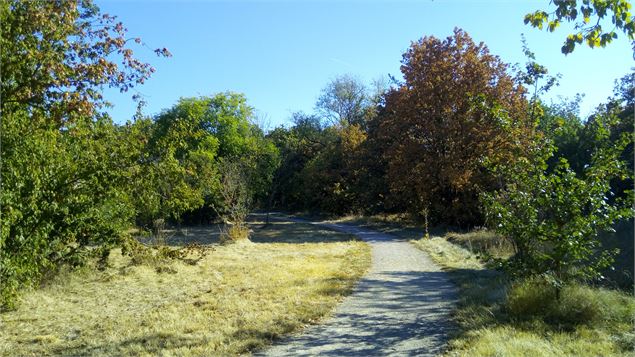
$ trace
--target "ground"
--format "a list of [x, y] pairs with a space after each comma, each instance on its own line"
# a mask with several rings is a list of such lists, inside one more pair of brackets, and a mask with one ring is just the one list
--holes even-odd
[[0, 314], [0, 356], [29, 355], [213, 355], [240, 354], [264, 347], [276, 338], [324, 318], [346, 294], [350, 293], [354, 284], [367, 269], [370, 261], [369, 247], [352, 236], [310, 225], [276, 221], [266, 228], [262, 228], [262, 222], [251, 222], [253, 242], [222, 246], [217, 244], [218, 228], [200, 227], [172, 231], [167, 234], [167, 243], [176, 244], [197, 241], [208, 245], [208, 254], [194, 265], [178, 261], [156, 265], [131, 265], [130, 259], [114, 251], [110, 258], [110, 267], [103, 271], [88, 269], [62, 274], [40, 289], [26, 293], [17, 310]]
[[271, 356], [384, 356], [393, 355], [432, 356], [442, 352], [447, 341], [448, 333], [453, 327], [449, 319], [457, 298], [456, 288], [449, 280], [448, 274], [444, 272], [423, 253], [403, 238], [350, 224], [342, 224], [330, 222], [316, 222], [322, 226], [357, 235], [372, 246], [372, 263], [369, 273], [363, 277], [353, 293], [338, 306], [333, 317], [318, 326], [314, 326], [297, 335], [284, 339], [262, 355]]

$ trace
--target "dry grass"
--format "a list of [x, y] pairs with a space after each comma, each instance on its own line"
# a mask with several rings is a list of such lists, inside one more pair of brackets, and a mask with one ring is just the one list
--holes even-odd
[[[27, 293], [18, 309], [0, 315], [0, 355], [126, 355], [203, 356], [247, 353], [265, 346], [278, 337], [325, 317], [342, 297], [350, 292], [354, 283], [370, 265], [369, 246], [344, 234], [322, 230], [311, 225], [275, 223], [262, 230], [257, 222], [252, 225], [252, 241], [265, 243], [248, 243], [224, 246], [212, 244], [209, 253], [194, 266], [176, 260], [167, 266], [132, 266], [128, 258], [114, 251], [110, 258], [110, 267], [103, 271], [87, 269], [65, 274], [41, 289]], [[191, 242], [193, 236], [204, 236], [204, 243], [217, 242], [217, 230], [207, 231], [200, 227], [184, 236], [175, 234], [170, 239], [179, 243]]]
[[[443, 238], [437, 238], [413, 241], [416, 246], [429, 253], [434, 260], [445, 268], [460, 288], [461, 298], [455, 317], [460, 329], [450, 342], [447, 356], [633, 356], [635, 345], [633, 322], [635, 315], [635, 300], [633, 296], [617, 291], [572, 284], [564, 288], [559, 301], [532, 280], [509, 286], [502, 274], [487, 269], [477, 257], [477, 253], [468, 250]], [[454, 238], [464, 243], [474, 236]]]
[[445, 234], [445, 238], [452, 243], [459, 245], [465, 248], [469, 251], [477, 254], [480, 256], [491, 256], [497, 258], [510, 258], [513, 254], [513, 247], [510, 241], [492, 231], [483, 229], [479, 229], [464, 233], [449, 232]]

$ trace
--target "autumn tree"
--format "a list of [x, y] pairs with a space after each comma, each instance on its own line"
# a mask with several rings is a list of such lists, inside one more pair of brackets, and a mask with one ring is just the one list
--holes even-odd
[[454, 34], [443, 40], [432, 37], [425, 37], [411, 45], [404, 55], [401, 68], [405, 83], [387, 93], [385, 106], [377, 120], [376, 141], [385, 145], [382, 150], [386, 163], [387, 181], [390, 185], [390, 194], [393, 207], [410, 210], [416, 214], [428, 209], [437, 220], [462, 225], [483, 223], [478, 201], [479, 192], [492, 189], [498, 184], [484, 166], [485, 161], [512, 160], [522, 155], [524, 144], [533, 137], [532, 125], [527, 118], [524, 90], [507, 72], [508, 66], [496, 56], [492, 55], [483, 43], [477, 44], [463, 30], [455, 29]]

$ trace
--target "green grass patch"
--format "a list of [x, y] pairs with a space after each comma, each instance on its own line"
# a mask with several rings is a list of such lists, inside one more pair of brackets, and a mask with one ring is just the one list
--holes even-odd
[[194, 264], [179, 260], [157, 264], [132, 264], [131, 259], [114, 250], [110, 256], [107, 269], [100, 271], [88, 268], [60, 275], [44, 287], [25, 294], [17, 310], [0, 314], [0, 356], [27, 355], [167, 355], [190, 356], [233, 355], [250, 352], [264, 347], [278, 337], [323, 319], [345, 295], [350, 293], [355, 282], [366, 270], [370, 263], [369, 247], [352, 236], [306, 224], [275, 222], [262, 229], [262, 222], [251, 222], [251, 242], [229, 245], [218, 245], [218, 230], [203, 227], [187, 228], [172, 232], [166, 241], [176, 244], [199, 242], [206, 244], [207, 253]]

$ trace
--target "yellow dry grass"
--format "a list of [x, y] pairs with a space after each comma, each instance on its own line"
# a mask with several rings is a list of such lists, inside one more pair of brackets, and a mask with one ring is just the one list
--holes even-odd
[[104, 271], [89, 269], [63, 274], [43, 288], [26, 293], [17, 310], [0, 314], [0, 356], [80, 355], [191, 356], [232, 355], [246, 353], [264, 347], [276, 338], [325, 317], [342, 297], [350, 292], [354, 283], [370, 265], [369, 246], [348, 235], [320, 229], [311, 225], [275, 223], [264, 229], [254, 228], [253, 239], [256, 243], [249, 242], [224, 246], [212, 244], [209, 253], [196, 266], [175, 261], [166, 266], [131, 266], [129, 259], [114, 251], [110, 258], [110, 266]]

